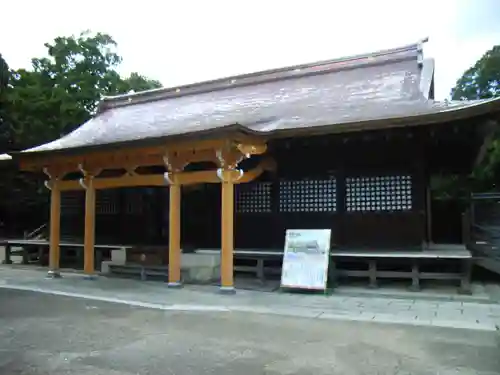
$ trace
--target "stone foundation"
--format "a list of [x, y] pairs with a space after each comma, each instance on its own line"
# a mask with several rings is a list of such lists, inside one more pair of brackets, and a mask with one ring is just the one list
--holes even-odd
[[121, 248], [117, 249], [112, 249], [111, 252], [111, 260], [109, 261], [102, 261], [101, 266], [101, 274], [105, 274], [109, 273], [109, 265], [125, 265], [126, 263], [126, 256], [127, 256], [125, 248]]
[[183, 253], [181, 257], [181, 271], [184, 283], [207, 283], [215, 281], [220, 278], [220, 254], [211, 254], [189, 253]]

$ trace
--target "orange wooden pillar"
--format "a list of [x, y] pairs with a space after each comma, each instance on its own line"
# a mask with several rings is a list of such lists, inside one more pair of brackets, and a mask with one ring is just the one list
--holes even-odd
[[223, 169], [218, 171], [222, 182], [221, 193], [222, 195], [221, 210], [221, 287], [220, 291], [223, 293], [235, 293], [233, 274], [234, 231], [234, 183], [233, 176], [234, 170]]
[[166, 178], [169, 183], [169, 252], [168, 275], [168, 287], [181, 287], [181, 252], [180, 243], [181, 205], [181, 185], [177, 183], [175, 174], [165, 174]]
[[60, 266], [60, 222], [61, 200], [61, 194], [57, 179], [53, 179], [50, 183], [45, 185], [51, 189], [50, 221], [49, 258], [49, 269], [47, 277], [53, 278], [57, 278], [61, 277], [59, 268]]
[[87, 175], [81, 181], [82, 186], [85, 190], [85, 217], [84, 240], [84, 272], [86, 280], [95, 278], [95, 235], [95, 198], [96, 192], [93, 183], [93, 176]]

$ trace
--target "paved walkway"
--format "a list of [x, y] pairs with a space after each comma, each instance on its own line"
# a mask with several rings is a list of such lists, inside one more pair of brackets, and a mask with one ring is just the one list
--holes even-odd
[[20, 269], [9, 266], [0, 266], [0, 288], [24, 290], [132, 305], [165, 310], [188, 311], [227, 311], [285, 315], [319, 319], [329, 319], [444, 327], [491, 331], [497, 330], [500, 325], [500, 304], [457, 301], [444, 301], [421, 299], [368, 297], [337, 295], [321, 295], [281, 293], [270, 293], [241, 290], [235, 295], [222, 295], [217, 293], [218, 289], [212, 286], [186, 286], [179, 290], [168, 289], [164, 283], [101, 277], [91, 281], [83, 279], [81, 275], [74, 273], [63, 274], [63, 278], [55, 280], [45, 279], [45, 272], [41, 270]]

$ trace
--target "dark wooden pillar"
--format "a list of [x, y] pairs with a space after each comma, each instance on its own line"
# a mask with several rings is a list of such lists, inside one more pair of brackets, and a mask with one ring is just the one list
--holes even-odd
[[341, 246], [345, 246], [346, 240], [344, 235], [345, 231], [346, 221], [346, 171], [345, 164], [341, 161], [338, 168], [336, 175], [336, 195], [337, 193], [336, 202], [336, 215], [338, 222], [334, 224], [335, 231], [333, 231], [332, 236], [332, 245]]
[[415, 140], [417, 148], [416, 146], [414, 169], [413, 196], [414, 206], [413, 208], [414, 212], [418, 214], [419, 220], [418, 220], [420, 228], [419, 232], [423, 249], [428, 248], [429, 244], [428, 237], [428, 224], [427, 219], [428, 215], [427, 198], [428, 176], [424, 142], [419, 137]]

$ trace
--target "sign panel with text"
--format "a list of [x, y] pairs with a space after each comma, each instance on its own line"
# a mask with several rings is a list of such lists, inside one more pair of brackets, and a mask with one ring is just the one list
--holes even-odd
[[309, 229], [305, 230], [291, 229], [286, 232], [285, 246], [281, 279], [281, 287], [290, 288], [319, 290], [323, 290], [327, 289], [328, 268], [329, 263], [331, 230], [327, 229]]

